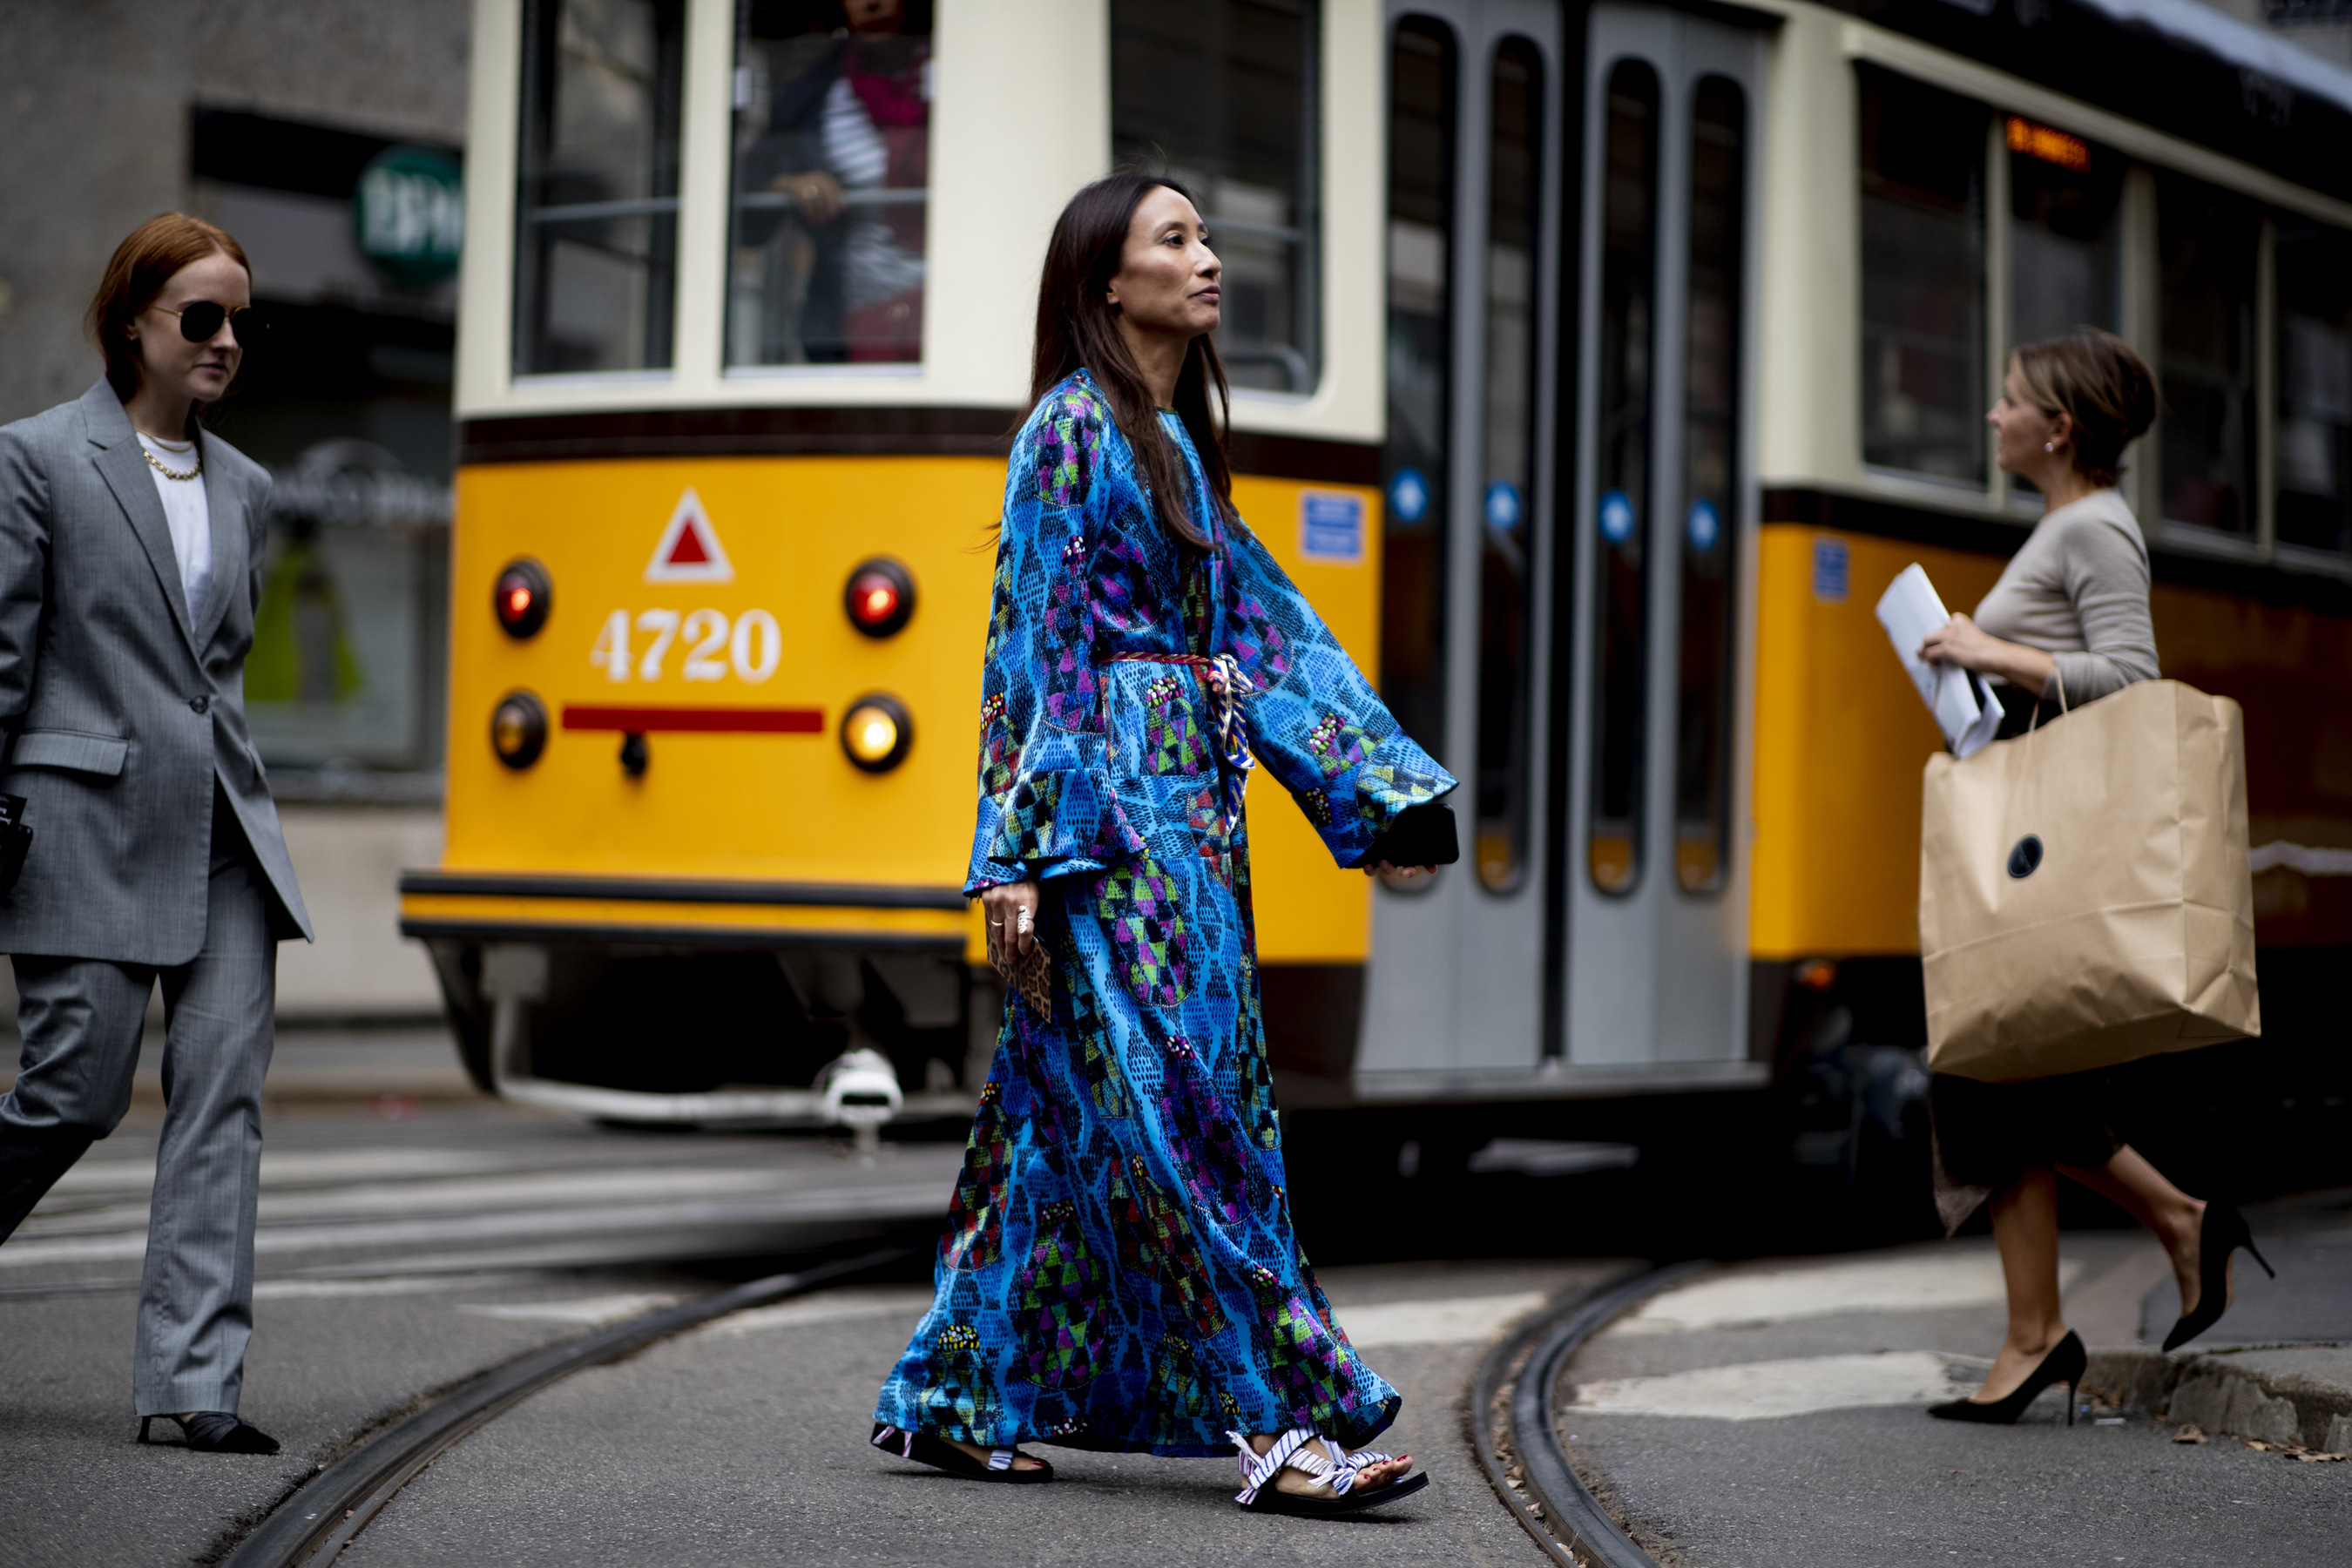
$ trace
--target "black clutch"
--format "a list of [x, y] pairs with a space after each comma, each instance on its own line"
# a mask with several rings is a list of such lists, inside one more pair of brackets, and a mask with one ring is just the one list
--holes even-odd
[[1385, 861], [1396, 867], [1431, 867], [1455, 863], [1460, 858], [1455, 817], [1448, 805], [1432, 801], [1409, 807], [1391, 822], [1356, 865], [1373, 868]]
[[26, 804], [26, 797], [0, 794], [0, 892], [12, 889], [20, 877], [33, 837], [33, 830], [23, 819]]

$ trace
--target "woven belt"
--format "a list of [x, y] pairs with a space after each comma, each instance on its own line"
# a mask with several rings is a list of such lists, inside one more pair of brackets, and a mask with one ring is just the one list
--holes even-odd
[[1229, 839], [1240, 822], [1248, 773], [1254, 766], [1239, 707], [1240, 698], [1256, 693], [1257, 688], [1231, 655], [1165, 655], [1144, 653], [1123, 653], [1106, 656], [1098, 662], [1190, 666], [1207, 689], [1217, 752], [1223, 763], [1224, 827]]

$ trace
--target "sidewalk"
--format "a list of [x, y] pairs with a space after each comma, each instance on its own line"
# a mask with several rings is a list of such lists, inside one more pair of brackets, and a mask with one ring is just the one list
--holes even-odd
[[1688, 1568], [2052, 1563], [2341, 1564], [2352, 1483], [2352, 1191], [2277, 1202], [2247, 1212], [2279, 1280], [2239, 1258], [2233, 1310], [2205, 1340], [2168, 1357], [2157, 1348], [2179, 1308], [2168, 1263], [2140, 1232], [2068, 1233], [2061, 1243], [2067, 1320], [2094, 1348], [2083, 1406], [2069, 1429], [2063, 1384], [2010, 1429], [1931, 1421], [1921, 1406], [1973, 1391], [2004, 1331], [2001, 1273], [1989, 1238], [1726, 1268], [1644, 1303], [1585, 1345], [1557, 1391], [1556, 1418], [1572, 1462], [1602, 1501], [1658, 1561]]

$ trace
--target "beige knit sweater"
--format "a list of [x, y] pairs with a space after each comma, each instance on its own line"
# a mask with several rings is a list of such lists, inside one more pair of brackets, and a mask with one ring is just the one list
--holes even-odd
[[2158, 675], [2158, 652], [2148, 609], [2149, 570], [2146, 546], [2132, 513], [2116, 490], [2109, 487], [2045, 514], [1973, 614], [1976, 623], [1990, 635], [2053, 654], [2056, 669], [2041, 696], [2056, 699], [2061, 677], [2069, 704], [2087, 701]]

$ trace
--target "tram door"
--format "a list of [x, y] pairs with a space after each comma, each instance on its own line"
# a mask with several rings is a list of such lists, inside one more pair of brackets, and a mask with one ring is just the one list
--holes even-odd
[[[1400, 0], [1389, 9], [1388, 414], [1382, 689], [1394, 711], [1464, 783], [1452, 801], [1464, 836], [1464, 860], [1431, 879], [1388, 883], [1373, 900], [1373, 959], [1358, 1060], [1362, 1070], [1468, 1071], [1726, 1060], [1743, 1056], [1746, 770], [1739, 765], [1741, 525], [1754, 514], [1742, 405], [1745, 281], [1752, 220], [1746, 195], [1762, 52], [1755, 36], [1668, 10], [1601, 3], [1573, 21], [1586, 37], [1563, 42], [1561, 7], [1536, 0]], [[1562, 159], [1579, 160], [1582, 210], [1561, 214]], [[1561, 311], [1577, 311], [1577, 363], [1556, 364]], [[1563, 450], [1556, 395], [1573, 390], [1575, 449]], [[1555, 755], [1571, 769], [1560, 790], [1547, 773]], [[1547, 966], [1566, 971], [1548, 999]]]
[[1745, 401], [1746, 278], [1755, 224], [1747, 195], [1763, 60], [1759, 37], [1671, 10], [1601, 3], [1591, 11], [1585, 69], [1578, 393], [1580, 449], [1560, 535], [1575, 553], [1568, 792], [1566, 1059], [1572, 1066], [1720, 1061], [1744, 1057], [1747, 799], [1740, 713], [1749, 618], [1741, 614], [1742, 527], [1754, 516]]
[[1549, 0], [1408, 0], [1390, 7], [1386, 513], [1381, 689], [1403, 725], [1463, 781], [1452, 801], [1463, 839], [1463, 860], [1430, 879], [1389, 881], [1374, 897], [1372, 963], [1358, 1061], [1365, 1070], [1534, 1069], [1543, 1058], [1545, 731], [1553, 699], [1546, 679], [1554, 451], [1560, 233], [1561, 8]]

